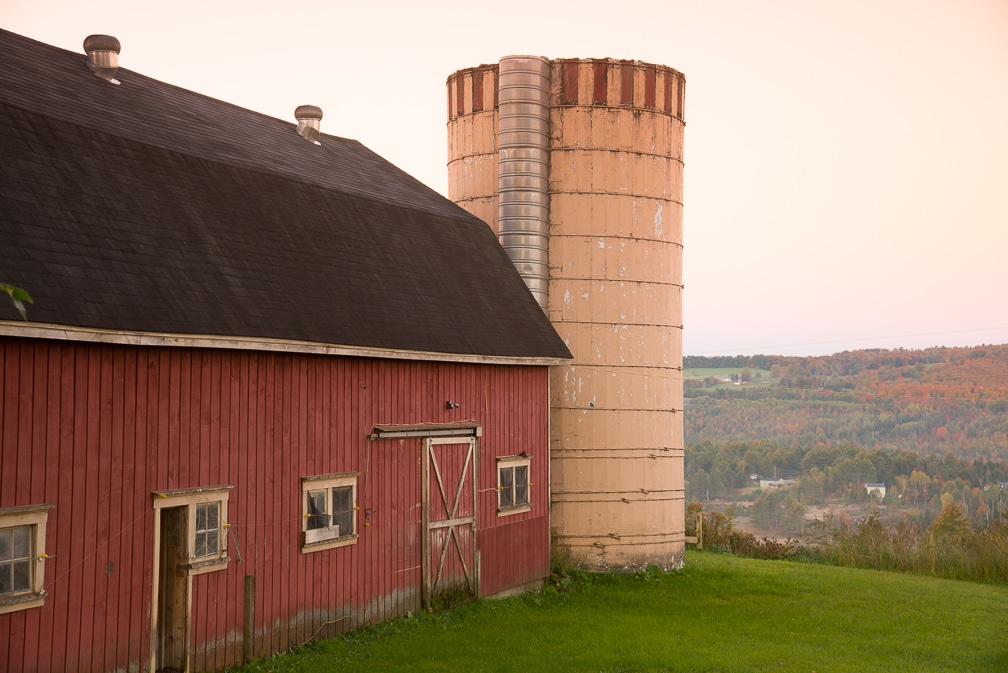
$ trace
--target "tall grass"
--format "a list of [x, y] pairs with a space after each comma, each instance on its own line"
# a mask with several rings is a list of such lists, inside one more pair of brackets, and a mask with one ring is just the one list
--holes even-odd
[[817, 522], [814, 527], [815, 541], [810, 547], [811, 557], [817, 557], [823, 562], [841, 566], [880, 569], [953, 579], [993, 583], [1008, 584], [1008, 520], [1000, 520], [981, 530], [967, 530], [949, 534], [939, 528], [921, 529], [909, 522], [903, 522], [894, 527], [885, 526], [874, 514], [854, 524], [844, 523], [833, 527], [828, 521]]
[[702, 516], [704, 547], [753, 558], [798, 560], [849, 567], [884, 570], [953, 579], [1008, 585], [1008, 519], [1002, 518], [977, 531], [965, 525], [954, 507], [947, 507], [931, 527], [923, 530], [908, 520], [894, 526], [886, 526], [875, 514], [855, 523], [845, 521], [835, 522], [830, 517], [811, 524], [807, 540], [756, 538], [750, 533], [736, 529], [732, 518], [717, 512], [703, 512], [691, 503], [691, 516], [687, 517], [687, 535], [694, 535], [696, 516]]

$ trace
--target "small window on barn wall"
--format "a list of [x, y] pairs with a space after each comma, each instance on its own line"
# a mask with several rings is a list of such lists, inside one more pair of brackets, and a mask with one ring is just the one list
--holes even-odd
[[[190, 576], [224, 569], [231, 560], [227, 555], [228, 507], [230, 484], [210, 487], [153, 492], [153, 507], [163, 514], [158, 520], [163, 520], [179, 530], [162, 531], [174, 535], [185, 541], [185, 570]], [[168, 509], [178, 514], [172, 517], [164, 513]]]
[[531, 472], [530, 468], [531, 457], [523, 454], [515, 456], [501, 457], [497, 459], [497, 468], [498, 514], [502, 516], [531, 510], [530, 489], [532, 484], [530, 480]]
[[357, 539], [357, 511], [356, 496], [358, 472], [323, 475], [302, 478], [302, 507], [303, 515], [302, 538], [302, 554], [326, 549], [353, 544]]
[[47, 594], [44, 589], [45, 533], [48, 511], [53, 505], [41, 504], [0, 509], [0, 614], [42, 606]]

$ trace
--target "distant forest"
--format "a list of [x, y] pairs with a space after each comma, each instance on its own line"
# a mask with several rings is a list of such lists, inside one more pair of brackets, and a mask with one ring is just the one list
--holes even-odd
[[899, 503], [917, 523], [926, 524], [936, 516], [948, 499], [960, 503], [972, 523], [982, 524], [1008, 510], [1008, 345], [969, 348], [935, 348], [923, 350], [861, 350], [820, 357], [753, 356], [684, 358], [687, 497], [691, 499], [737, 498], [751, 486], [752, 475], [798, 479], [796, 487], [757, 495], [751, 513], [757, 523], [777, 522], [777, 511], [793, 516], [792, 528], [800, 530], [805, 505], [866, 501], [865, 483], [880, 482], [887, 485], [886, 503]]
[[724, 381], [725, 375], [684, 378], [686, 442], [768, 439], [778, 444], [823, 447], [844, 443], [856, 447], [952, 456], [968, 461], [1008, 461], [1008, 345], [969, 348], [935, 348], [920, 350], [863, 350], [816, 357], [767, 356], [704, 357], [685, 356], [685, 370], [734, 369], [735, 381]]

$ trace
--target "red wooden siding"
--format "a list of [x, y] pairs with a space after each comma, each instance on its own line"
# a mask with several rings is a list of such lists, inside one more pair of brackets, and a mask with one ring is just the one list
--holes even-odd
[[[194, 670], [219, 669], [241, 661], [245, 575], [256, 576], [254, 653], [259, 656], [351, 628], [420, 609], [421, 560], [420, 439], [368, 440], [372, 426], [474, 420], [485, 428], [479, 445], [477, 542], [481, 555], [482, 593], [489, 594], [545, 576], [548, 571], [548, 380], [546, 367], [490, 366], [220, 350], [132, 347], [0, 337], [0, 508], [44, 502], [53, 504], [47, 524], [46, 601], [42, 608], [0, 615], [0, 670], [12, 672], [146, 670], [150, 649], [153, 537], [152, 491], [230, 483], [228, 569], [193, 577], [190, 653]], [[358, 471], [358, 541], [354, 545], [301, 555], [301, 476]], [[524, 451], [532, 456], [532, 511], [503, 518], [496, 514], [496, 457]], [[449, 398], [461, 407], [446, 410]]]

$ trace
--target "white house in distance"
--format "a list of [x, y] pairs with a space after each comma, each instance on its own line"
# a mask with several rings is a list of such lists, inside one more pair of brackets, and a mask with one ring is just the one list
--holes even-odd
[[761, 489], [776, 489], [789, 487], [796, 484], [798, 480], [791, 478], [778, 478], [774, 479], [762, 478], [759, 480]]
[[876, 495], [879, 500], [884, 500], [886, 493], [886, 487], [884, 483], [866, 483], [865, 488], [868, 495]]

